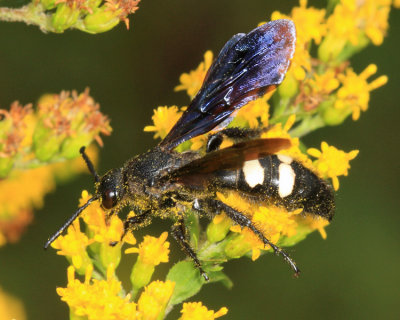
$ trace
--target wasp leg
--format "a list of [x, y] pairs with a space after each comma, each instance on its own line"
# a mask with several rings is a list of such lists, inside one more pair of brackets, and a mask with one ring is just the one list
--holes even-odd
[[106, 214], [105, 219], [106, 224], [108, 227], [111, 217], [115, 214], [115, 210], [111, 210], [110, 212]]
[[205, 205], [211, 211], [218, 213], [223, 210], [227, 214], [229, 218], [242, 227], [247, 227], [250, 229], [263, 241], [264, 245], [269, 245], [274, 251], [276, 255], [281, 255], [284, 259], [290, 266], [293, 270], [296, 277], [299, 275], [300, 271], [296, 265], [296, 264], [285, 251], [280, 248], [269, 241], [263, 234], [263, 233], [256, 228], [251, 220], [242, 213], [234, 209], [222, 202], [218, 200], [212, 199], [207, 199], [203, 200], [197, 200], [194, 208], [203, 212], [202, 205]]
[[206, 148], [206, 152], [215, 151], [219, 149], [225, 137], [232, 139], [236, 143], [260, 137], [263, 132], [268, 130], [268, 128], [256, 129], [245, 128], [231, 127], [233, 128], [228, 128], [220, 131], [214, 134], [209, 136], [207, 141]]
[[172, 226], [172, 235], [181, 246], [187, 255], [192, 259], [195, 264], [195, 266], [199, 269], [200, 273], [204, 278], [207, 281], [209, 281], [209, 278], [204, 270], [202, 269], [201, 264], [195, 252], [187, 240], [185, 234], [186, 236], [186, 229], [183, 218], [178, 220], [177, 224], [176, 224]]
[[[146, 221], [150, 216], [151, 210], [148, 210], [139, 215], [131, 217], [128, 217], [124, 222], [124, 230], [122, 235], [121, 236], [120, 241], [121, 243], [127, 232], [135, 228], [135, 226], [139, 225]], [[109, 243], [110, 246], [114, 246], [119, 242], [117, 241], [113, 241]]]

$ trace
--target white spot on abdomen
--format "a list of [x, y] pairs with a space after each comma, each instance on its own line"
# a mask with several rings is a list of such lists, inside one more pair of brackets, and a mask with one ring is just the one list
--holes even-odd
[[293, 160], [294, 159], [289, 156], [285, 155], [277, 155], [278, 159], [282, 162], [287, 164], [291, 164]]
[[291, 194], [292, 193], [295, 181], [295, 174], [292, 167], [288, 164], [282, 162], [279, 166], [279, 175], [278, 192], [280, 197], [283, 198]]
[[259, 161], [260, 160], [251, 160], [245, 162], [243, 168], [242, 168], [244, 175], [245, 180], [248, 185], [252, 188], [259, 184], [262, 184], [264, 181], [264, 169], [261, 165]]

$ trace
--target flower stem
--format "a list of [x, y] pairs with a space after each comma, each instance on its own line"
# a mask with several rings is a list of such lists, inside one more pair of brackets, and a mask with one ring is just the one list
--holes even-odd
[[36, 25], [44, 32], [55, 32], [54, 28], [51, 23], [51, 17], [45, 13], [44, 7], [39, 3], [31, 3], [27, 5], [16, 9], [12, 8], [0, 7], [0, 20], [4, 21], [15, 22], [23, 22], [29, 25]]
[[316, 115], [312, 117], [307, 117], [302, 120], [299, 125], [289, 132], [292, 137], [300, 137], [304, 136], [313, 131], [325, 126], [325, 122], [323, 120], [319, 115]]

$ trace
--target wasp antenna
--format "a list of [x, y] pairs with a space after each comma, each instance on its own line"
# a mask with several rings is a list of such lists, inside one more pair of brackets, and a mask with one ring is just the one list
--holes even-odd
[[65, 231], [74, 221], [82, 212], [85, 208], [89, 206], [92, 202], [98, 199], [97, 197], [92, 197], [82, 206], [78, 208], [78, 209], [67, 221], [55, 234], [50, 237], [44, 246], [44, 249], [46, 249]]
[[89, 158], [85, 152], [85, 146], [83, 146], [80, 148], [80, 152], [91, 174], [94, 176], [95, 182], [99, 182], [100, 180], [100, 179], [97, 173], [94, 168], [94, 166], [92, 162]]

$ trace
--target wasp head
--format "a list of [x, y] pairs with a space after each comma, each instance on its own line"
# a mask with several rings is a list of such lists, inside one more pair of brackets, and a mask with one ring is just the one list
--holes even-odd
[[122, 171], [121, 169], [112, 169], [105, 174], [100, 180], [97, 184], [96, 189], [96, 193], [101, 200], [101, 204], [104, 209], [111, 209], [115, 207], [121, 201], [125, 194], [124, 181]]

